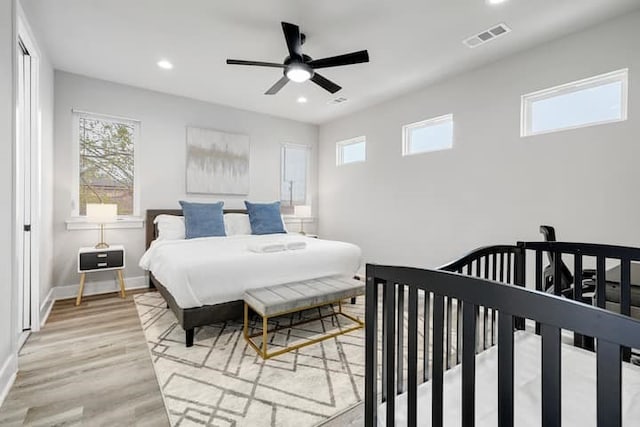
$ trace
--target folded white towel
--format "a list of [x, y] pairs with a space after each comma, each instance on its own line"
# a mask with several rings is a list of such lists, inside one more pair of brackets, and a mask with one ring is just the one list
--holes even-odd
[[287, 242], [286, 247], [287, 250], [298, 250], [305, 249], [307, 245], [308, 244], [304, 241], [289, 241], [291, 242]]
[[253, 252], [258, 253], [271, 253], [285, 251], [287, 248], [285, 244], [281, 242], [254, 242], [248, 245], [248, 249]]

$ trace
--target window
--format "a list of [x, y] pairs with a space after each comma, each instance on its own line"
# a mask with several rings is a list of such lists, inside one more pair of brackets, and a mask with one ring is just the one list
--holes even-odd
[[626, 120], [627, 116], [627, 92], [628, 70], [624, 69], [536, 92], [522, 96], [521, 136], [527, 136], [557, 131]]
[[309, 146], [292, 144], [284, 144], [281, 150], [281, 183], [280, 198], [283, 209], [283, 213], [293, 213], [293, 207], [297, 205], [305, 205], [307, 201], [307, 181], [309, 157], [311, 148]]
[[95, 114], [75, 112], [74, 117], [78, 148], [77, 189], [77, 195], [74, 205], [74, 216], [86, 216], [86, 203], [117, 203], [119, 216], [133, 216], [139, 214], [138, 199], [135, 182], [135, 145], [139, 135], [140, 122], [133, 120], [123, 119]]
[[449, 114], [431, 119], [403, 126], [403, 142], [402, 153], [404, 156], [427, 152], [443, 150], [452, 148], [453, 142], [453, 115]]
[[366, 140], [364, 136], [359, 137], [343, 141], [337, 143], [337, 165], [344, 165], [352, 163], [363, 162], [366, 160]]

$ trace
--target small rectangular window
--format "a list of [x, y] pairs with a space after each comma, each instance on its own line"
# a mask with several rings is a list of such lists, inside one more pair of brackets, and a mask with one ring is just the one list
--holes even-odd
[[628, 68], [562, 85], [528, 94], [522, 96], [521, 115], [521, 136], [527, 136], [608, 123], [627, 120], [627, 102]]
[[359, 137], [343, 141], [337, 143], [337, 154], [336, 152], [337, 165], [342, 165], [359, 162], [364, 162], [366, 159], [366, 139], [363, 135]]
[[281, 195], [280, 197], [283, 213], [293, 213], [293, 207], [297, 205], [303, 205], [307, 204], [307, 182], [309, 157], [311, 148], [305, 145], [289, 144], [283, 144], [281, 151]]
[[427, 152], [450, 149], [453, 145], [453, 114], [446, 115], [403, 126], [403, 156]]
[[117, 210], [119, 216], [128, 216], [139, 215], [135, 181], [135, 147], [139, 134], [140, 122], [132, 120], [87, 113], [75, 113], [78, 150], [78, 168], [76, 172], [78, 178], [77, 197], [74, 204], [76, 208], [74, 215], [85, 216], [87, 203], [112, 203], [118, 206]]

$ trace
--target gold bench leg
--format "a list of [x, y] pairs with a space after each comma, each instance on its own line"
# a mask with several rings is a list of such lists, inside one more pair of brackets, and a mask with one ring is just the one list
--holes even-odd
[[262, 345], [262, 356], [265, 360], [267, 357], [267, 343], [268, 327], [268, 323], [267, 319], [268, 319], [265, 315], [263, 318], [263, 324]]

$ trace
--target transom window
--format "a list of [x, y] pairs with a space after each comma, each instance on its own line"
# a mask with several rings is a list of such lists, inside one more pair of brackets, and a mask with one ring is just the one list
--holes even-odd
[[414, 123], [403, 126], [403, 139], [402, 154], [405, 156], [422, 153], [450, 149], [453, 145], [453, 114], [446, 115]]
[[139, 214], [138, 195], [136, 190], [135, 165], [135, 146], [139, 136], [140, 122], [134, 120], [124, 119], [96, 114], [75, 112], [74, 117], [78, 148], [77, 189], [77, 195], [74, 202], [74, 216], [86, 216], [86, 203], [108, 203], [118, 205], [118, 216], [134, 216]]
[[336, 162], [338, 166], [353, 163], [362, 162], [366, 161], [366, 140], [365, 136], [362, 136], [339, 142], [336, 145], [337, 150], [336, 155]]
[[521, 136], [527, 136], [621, 121], [627, 120], [627, 101], [628, 69], [623, 69], [528, 94], [522, 96], [521, 116]]

